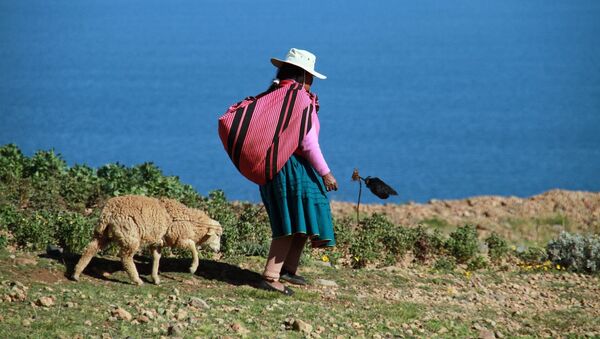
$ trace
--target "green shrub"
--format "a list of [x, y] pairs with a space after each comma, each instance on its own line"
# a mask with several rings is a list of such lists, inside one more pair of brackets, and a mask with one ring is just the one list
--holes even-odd
[[[382, 241], [386, 236], [390, 234], [389, 229], [397, 228], [385, 216], [378, 214], [373, 214], [372, 216], [362, 220], [359, 226], [355, 231], [353, 240], [350, 246], [349, 251], [353, 259], [352, 264], [356, 268], [364, 267], [368, 264], [384, 261], [388, 261], [386, 248], [386, 244]], [[400, 243], [393, 240], [388, 240], [387, 245], [400, 251]], [[401, 237], [396, 237], [393, 239], [398, 239]]]
[[531, 247], [521, 252], [517, 252], [517, 258], [518, 258], [524, 262], [529, 263], [541, 263], [547, 260], [547, 256], [546, 251], [545, 249], [537, 247]]
[[509, 247], [506, 241], [496, 233], [494, 231], [489, 237], [484, 240], [488, 248], [488, 255], [491, 261], [495, 263], [499, 262], [507, 255], [509, 251]]
[[54, 213], [42, 210], [40, 211], [36, 211], [30, 215], [21, 215], [17, 221], [9, 230], [14, 237], [15, 244], [19, 247], [27, 249], [38, 250], [45, 249], [47, 245], [55, 243]]
[[558, 238], [550, 241], [547, 245], [546, 250], [549, 258], [554, 264], [558, 264], [571, 270], [579, 272], [595, 273], [600, 272], [600, 236], [596, 235], [587, 235], [573, 234], [566, 232], [561, 232]]
[[466, 263], [478, 253], [478, 246], [477, 233], [475, 227], [470, 225], [466, 225], [456, 229], [456, 231], [452, 232], [446, 242], [446, 247], [449, 253], [456, 258], [458, 263]]
[[434, 229], [434, 232], [428, 232], [424, 227], [420, 226], [416, 228], [411, 230], [412, 235], [410, 239], [412, 243], [412, 249], [416, 259], [422, 262], [426, 261], [430, 256], [443, 253], [444, 247], [444, 240], [441, 233], [440, 233], [439, 229]]
[[433, 267], [434, 270], [442, 272], [450, 272], [455, 270], [456, 266], [456, 259], [453, 257], [442, 256], [437, 259], [434, 264]]
[[63, 181], [61, 183], [61, 195], [64, 199], [72, 208], [80, 210], [93, 206], [100, 200], [103, 195], [100, 180], [96, 174], [94, 169], [84, 165], [75, 165], [67, 171]]
[[93, 217], [85, 217], [79, 213], [61, 212], [54, 217], [55, 238], [54, 241], [68, 253], [81, 253], [90, 241], [93, 235], [93, 231], [97, 222], [97, 218]]
[[19, 148], [13, 144], [8, 144], [0, 147], [0, 182], [13, 182], [21, 178], [23, 175], [26, 159]]
[[477, 255], [471, 259], [468, 263], [467, 266], [467, 270], [471, 271], [475, 271], [480, 269], [484, 269], [488, 267], [488, 263], [487, 261], [484, 257], [480, 255]]

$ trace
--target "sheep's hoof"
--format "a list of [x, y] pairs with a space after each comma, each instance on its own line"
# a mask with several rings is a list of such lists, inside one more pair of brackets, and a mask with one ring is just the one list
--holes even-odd
[[79, 281], [79, 275], [77, 274], [73, 274], [71, 277], [72, 280], [75, 281]]
[[160, 283], [160, 279], [157, 275], [157, 277], [154, 277], [152, 278], [155, 285], [159, 285]]
[[189, 272], [192, 274], [194, 274], [196, 272], [197, 268], [197, 266], [193, 267], [195, 266], [193, 266], [189, 268]]
[[140, 286], [144, 284], [142, 280], [140, 279], [136, 279], [138, 280], [135, 280], [132, 282], [136, 285]]

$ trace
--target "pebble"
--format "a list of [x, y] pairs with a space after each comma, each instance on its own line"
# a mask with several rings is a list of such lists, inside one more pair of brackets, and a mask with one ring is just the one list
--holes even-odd
[[478, 338], [483, 339], [494, 339], [495, 337], [494, 333], [486, 329], [481, 329], [478, 334]]
[[302, 332], [306, 334], [310, 334], [311, 333], [313, 329], [312, 325], [309, 324], [299, 319], [295, 319], [292, 324], [292, 328], [293, 330]]
[[210, 309], [210, 307], [207, 302], [200, 298], [196, 297], [191, 297], [188, 303], [191, 306], [202, 309]]
[[335, 281], [323, 279], [316, 279], [315, 282], [315, 284], [328, 287], [337, 287], [338, 285]]
[[244, 327], [239, 323], [237, 322], [233, 322], [230, 327], [234, 331], [238, 334], [243, 335], [250, 333], [250, 331]]
[[54, 305], [54, 299], [51, 297], [46, 296], [44, 297], [40, 297], [36, 302], [37, 305], [39, 306], [46, 307], [50, 307]]
[[174, 336], [179, 335], [183, 332], [183, 328], [182, 325], [179, 324], [169, 325], [167, 332], [169, 336]]
[[111, 311], [112, 316], [117, 318], [118, 319], [127, 321], [131, 321], [132, 319], [132, 315], [126, 310], [120, 307], [119, 307]]
[[86, 320], [84, 323], [84, 325], [88, 326], [92, 326], [92, 322], [90, 320]]

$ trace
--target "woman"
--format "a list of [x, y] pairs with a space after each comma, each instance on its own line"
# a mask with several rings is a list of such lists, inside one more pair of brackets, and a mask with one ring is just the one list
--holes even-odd
[[[306, 242], [310, 237], [313, 247], [335, 246], [335, 240], [329, 203], [326, 192], [338, 189], [337, 181], [329, 169], [320, 149], [318, 138], [320, 125], [315, 111], [312, 117], [311, 127], [298, 148], [273, 179], [260, 187], [261, 197], [269, 216], [273, 236], [260, 287], [267, 290], [276, 291], [292, 296], [293, 291], [281, 283], [281, 280], [300, 285], [306, 284], [306, 280], [297, 273], [300, 257]], [[309, 94], [314, 77], [325, 79], [326, 77], [314, 70], [316, 57], [310, 52], [293, 48], [288, 53], [285, 60], [272, 58], [271, 61], [278, 69], [276, 78], [267, 92], [286, 86], [303, 83], [303, 87]]]

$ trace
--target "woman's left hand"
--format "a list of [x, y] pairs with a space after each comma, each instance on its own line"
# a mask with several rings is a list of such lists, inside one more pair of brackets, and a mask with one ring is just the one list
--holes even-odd
[[335, 190], [336, 191], [338, 190], [338, 186], [337, 181], [330, 171], [328, 174], [327, 174], [322, 177], [327, 191]]

